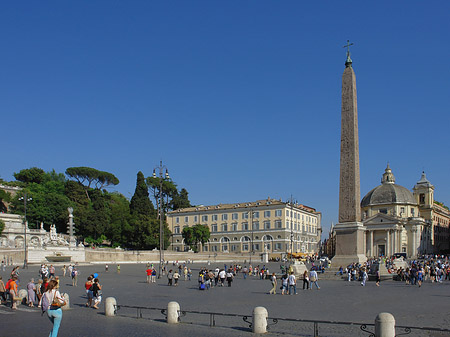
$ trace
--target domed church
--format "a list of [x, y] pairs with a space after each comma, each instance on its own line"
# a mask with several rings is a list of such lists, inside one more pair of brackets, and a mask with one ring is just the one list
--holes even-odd
[[424, 175], [414, 188], [414, 193], [402, 186], [395, 184], [395, 178], [388, 164], [382, 177], [381, 184], [373, 189], [364, 196], [361, 202], [361, 208], [366, 241], [366, 257], [390, 256], [396, 253], [406, 253], [408, 258], [433, 252], [432, 231], [432, 222], [422, 216], [421, 209], [425, 204], [433, 206], [433, 194], [434, 188]]

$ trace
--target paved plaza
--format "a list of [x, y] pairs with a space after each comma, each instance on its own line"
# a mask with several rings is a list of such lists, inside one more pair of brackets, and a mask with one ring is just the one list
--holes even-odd
[[[166, 308], [169, 301], [178, 301], [182, 310], [247, 315], [251, 321], [252, 309], [257, 306], [265, 306], [271, 318], [285, 318], [309, 320], [338, 321], [373, 324], [377, 313], [390, 312], [395, 316], [397, 326], [436, 327], [448, 329], [450, 325], [450, 280], [438, 285], [427, 281], [421, 288], [394, 281], [384, 281], [379, 288], [371, 281], [364, 288], [357, 282], [348, 282], [338, 278], [321, 280], [319, 275], [320, 290], [301, 290], [302, 282], [298, 281], [298, 295], [281, 296], [279, 288], [276, 295], [269, 295], [270, 281], [250, 276], [246, 281], [240, 273], [230, 287], [218, 287], [205, 291], [198, 291], [197, 280], [200, 264], [191, 265], [193, 276], [191, 281], [180, 280], [178, 287], [168, 287], [165, 275], [154, 284], [146, 284], [145, 264], [131, 264], [121, 265], [121, 273], [117, 274], [116, 265], [111, 264], [107, 273], [103, 265], [79, 266], [80, 274], [77, 287], [72, 287], [70, 277], [62, 278], [61, 291], [70, 294], [71, 309], [64, 312], [59, 336], [204, 336], [208, 335], [223, 336], [252, 336], [248, 324], [239, 317], [215, 316], [215, 328], [209, 328], [209, 316], [187, 313], [178, 325], [168, 325], [159, 310], [143, 310], [141, 319], [136, 319], [137, 309], [120, 308], [116, 317], [105, 317], [104, 312], [104, 300], [108, 297], [115, 297], [119, 305]], [[47, 336], [52, 327], [46, 315], [41, 316], [40, 310], [21, 305], [15, 313], [5, 306], [0, 306], [0, 317], [2, 321], [1, 336]], [[100, 282], [103, 286], [103, 302], [99, 311], [85, 307], [84, 283], [87, 276], [95, 272], [99, 274]], [[313, 323], [305, 323], [280, 321], [270, 327], [269, 336], [313, 336]], [[369, 336], [360, 330], [360, 326], [319, 324], [319, 336]], [[20, 289], [24, 288], [31, 277], [37, 279], [39, 266], [31, 266], [26, 270], [20, 270]], [[449, 336], [449, 334], [420, 332], [414, 332], [409, 336]], [[279, 263], [268, 263], [269, 271], [279, 272]], [[224, 267], [224, 263], [213, 263], [209, 268]], [[11, 268], [0, 275], [6, 280]], [[59, 266], [56, 275], [62, 274]], [[373, 331], [373, 326], [366, 328]]]

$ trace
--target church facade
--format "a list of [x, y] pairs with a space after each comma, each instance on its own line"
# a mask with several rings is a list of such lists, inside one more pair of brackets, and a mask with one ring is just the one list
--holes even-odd
[[425, 172], [413, 188], [413, 192], [402, 186], [395, 184], [395, 177], [388, 165], [382, 177], [381, 184], [373, 189], [364, 196], [361, 202], [362, 219], [365, 231], [365, 251], [367, 257], [391, 256], [397, 253], [405, 253], [408, 258], [425, 254], [442, 253], [448, 250], [449, 237], [448, 232], [448, 226], [450, 218], [450, 212], [434, 202], [434, 186], [427, 180]]

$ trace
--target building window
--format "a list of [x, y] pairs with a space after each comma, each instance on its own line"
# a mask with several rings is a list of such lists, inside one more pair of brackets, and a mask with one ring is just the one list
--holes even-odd
[[259, 213], [260, 212], [257, 211], [253, 212], [253, 218], [259, 218]]
[[422, 192], [419, 196], [419, 202], [420, 204], [424, 204], [425, 202], [425, 194], [423, 193]]
[[234, 232], [238, 230], [238, 226], [237, 223], [232, 223], [232, 231]]
[[276, 220], [275, 223], [275, 227], [278, 228], [282, 228], [282, 221], [280, 220]]
[[257, 222], [253, 222], [253, 230], [259, 230], [259, 222], [255, 221]]
[[247, 231], [248, 229], [248, 223], [246, 222], [244, 223], [242, 223], [242, 229], [243, 231]]
[[174, 234], [179, 234], [180, 232], [180, 226], [175, 226], [174, 229]]
[[215, 245], [211, 247], [211, 251], [217, 252], [218, 251], [218, 247]]
[[270, 229], [270, 221], [264, 221], [264, 229]]
[[290, 214], [288, 209], [287, 211], [286, 209], [286, 216], [289, 217], [289, 213]]
[[380, 209], [379, 211], [380, 212], [378, 213], [387, 214], [387, 209], [383, 208], [384, 209]]
[[289, 223], [289, 221], [286, 221], [286, 228], [289, 229], [290, 228]]
[[271, 211], [269, 210], [265, 211], [264, 212], [264, 216], [265, 218], [269, 218], [271, 215]]
[[211, 232], [217, 232], [217, 224], [212, 224], [211, 227]]
[[176, 217], [175, 220], [176, 223], [179, 224], [179, 219], [180, 221], [179, 217]]
[[242, 219], [248, 219], [249, 215], [248, 212], [243, 212], [242, 215]]
[[238, 213], [232, 213], [232, 220], [238, 220]]
[[414, 217], [415, 217], [415, 209], [413, 208], [411, 208], [411, 216]]
[[212, 215], [212, 221], [217, 221], [218, 219], [218, 215], [214, 214], [216, 215]]
[[280, 251], [282, 248], [282, 244], [280, 243], [276, 243], [275, 245], [275, 249], [276, 251]]
[[222, 224], [221, 227], [222, 231], [226, 232], [227, 230], [228, 232], [228, 227], [226, 223]]
[[231, 244], [231, 251], [233, 251], [233, 252], [238, 250], [238, 246], [233, 244], [232, 246]]
[[194, 222], [197, 223], [198, 221], [198, 217], [196, 214], [194, 217]]
[[259, 251], [259, 244], [253, 244], [253, 250], [255, 251]]
[[277, 217], [281, 217], [282, 215], [282, 210], [275, 210], [275, 216]]
[[185, 216], [185, 223], [188, 223], [189, 221], [189, 217], [187, 216]]
[[202, 215], [202, 220], [203, 222], [207, 222], [208, 220], [208, 216], [206, 215]]
[[222, 214], [222, 221], [227, 221], [228, 219], [228, 214]]

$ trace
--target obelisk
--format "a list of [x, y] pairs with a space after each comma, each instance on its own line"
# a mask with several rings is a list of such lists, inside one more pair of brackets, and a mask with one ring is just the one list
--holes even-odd
[[339, 203], [339, 223], [335, 225], [336, 241], [336, 252], [332, 262], [335, 267], [342, 265], [344, 267], [353, 262], [365, 262], [364, 229], [361, 219], [360, 194], [359, 140], [358, 135], [358, 122], [357, 105], [356, 82], [355, 74], [352, 67], [349, 48], [351, 44], [348, 42], [346, 46], [347, 50], [347, 58], [345, 64], [345, 69], [342, 78], [341, 133], [340, 172]]

